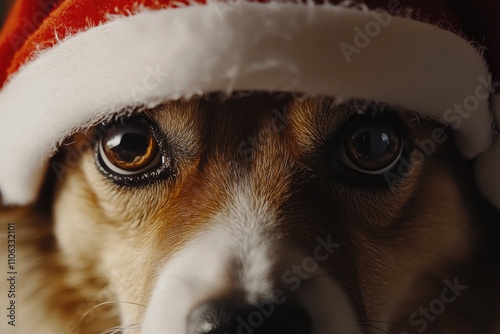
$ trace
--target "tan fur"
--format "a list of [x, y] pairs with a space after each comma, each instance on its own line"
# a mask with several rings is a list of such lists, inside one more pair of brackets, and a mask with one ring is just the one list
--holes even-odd
[[[158, 123], [175, 152], [175, 177], [144, 187], [129, 189], [116, 186], [96, 169], [92, 149], [80, 150], [79, 163], [65, 169], [60, 180], [53, 175], [49, 175], [39, 202], [30, 208], [4, 209], [0, 213], [0, 237], [4, 236], [7, 222], [16, 221], [18, 230], [19, 316], [14, 330], [1, 323], [2, 333], [39, 333], [44, 334], [81, 333], [96, 334], [114, 326], [135, 324], [142, 321], [158, 271], [195, 233], [205, 228], [211, 217], [220, 211], [228, 195], [227, 190], [242, 178], [251, 179], [251, 191], [268, 202], [287, 222], [276, 227], [290, 243], [307, 254], [314, 248], [316, 235], [332, 234], [346, 246], [328, 261], [325, 269], [339, 282], [350, 298], [364, 333], [378, 333], [382, 323], [391, 323], [389, 333], [416, 332], [408, 323], [409, 315], [439, 296], [444, 280], [457, 278], [469, 289], [428, 327], [426, 333], [494, 333], [498, 303], [498, 267], [494, 259], [498, 251], [495, 242], [499, 238], [498, 215], [477, 193], [471, 178], [470, 164], [460, 157], [451, 139], [440, 145], [435, 153], [414, 165], [403, 182], [389, 191], [357, 188], [332, 180], [320, 149], [358, 109], [360, 103], [340, 104], [332, 100], [257, 94], [221, 100], [217, 97], [183, 102], [170, 102], [146, 113]], [[428, 138], [438, 123], [419, 119], [411, 112], [397, 111], [410, 130], [410, 140]], [[67, 149], [90, 140], [88, 133], [77, 135], [55, 160], [69, 166]], [[5, 287], [1, 285], [0, 301], [4, 301]]]

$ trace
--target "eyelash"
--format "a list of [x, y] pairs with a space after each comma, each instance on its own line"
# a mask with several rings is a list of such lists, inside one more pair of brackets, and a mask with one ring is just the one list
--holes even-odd
[[[98, 136], [94, 146], [94, 155], [96, 166], [102, 174], [114, 183], [120, 186], [129, 187], [134, 187], [145, 186], [155, 181], [175, 177], [171, 150], [165, 137], [156, 123], [147, 117], [143, 116], [133, 116], [132, 118], [126, 119], [121, 119], [113, 122], [105, 123], [97, 128]], [[157, 167], [145, 172], [134, 175], [120, 175], [114, 172], [107, 167], [102, 158], [100, 148], [102, 140], [106, 133], [111, 126], [120, 122], [132, 121], [136, 120], [141, 124], [145, 126], [150, 130], [152, 135], [158, 146], [159, 152], [161, 156], [161, 164]]]

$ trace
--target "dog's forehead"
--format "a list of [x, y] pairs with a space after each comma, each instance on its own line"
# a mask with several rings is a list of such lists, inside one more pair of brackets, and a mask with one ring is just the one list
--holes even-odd
[[302, 146], [309, 146], [314, 142], [325, 136], [334, 132], [351, 116], [362, 111], [367, 105], [358, 101], [343, 101], [333, 98], [311, 98], [286, 94], [266, 94], [262, 93], [225, 98], [219, 96], [179, 101], [167, 102], [153, 109], [146, 111], [146, 115], [153, 119], [171, 140], [191, 146], [201, 139], [205, 147], [212, 146], [225, 147], [230, 143], [243, 145], [247, 142], [254, 143], [270, 137], [289, 137]]
[[401, 131], [407, 131], [413, 137], [429, 137], [428, 132], [437, 127], [445, 127], [436, 120], [421, 117], [416, 112], [395, 106], [389, 106], [370, 101], [332, 97], [310, 97], [291, 94], [269, 93], [249, 93], [226, 97], [216, 94], [194, 99], [167, 102], [145, 113], [156, 122], [172, 145], [177, 145], [179, 149], [193, 155], [214, 152], [220, 157], [226, 156], [234, 162], [257, 153], [275, 153], [281, 151], [293, 152], [297, 155], [309, 154], [329, 140], [345, 126], [353, 116], [361, 114], [384, 113], [401, 120], [407, 127]]

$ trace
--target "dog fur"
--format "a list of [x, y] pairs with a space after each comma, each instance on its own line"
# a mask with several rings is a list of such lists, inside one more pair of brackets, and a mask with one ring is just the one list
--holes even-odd
[[[341, 145], [340, 135], [349, 119], [365, 106], [364, 102], [260, 93], [227, 97], [212, 95], [187, 101], [169, 102], [144, 113], [156, 122], [169, 145], [173, 166], [172, 175], [144, 186], [118, 186], [103, 175], [96, 166], [92, 129], [70, 138], [52, 161], [65, 169], [51, 169], [37, 203], [24, 208], [1, 208], [0, 246], [6, 244], [7, 223], [16, 222], [18, 280], [16, 327], [8, 326], [6, 318], [2, 317], [2, 333], [68, 334], [73, 333], [103, 334], [111, 328], [123, 329], [123, 333], [146, 333], [145, 323], [153, 323], [149, 330], [155, 333], [154, 320], [148, 320], [162, 298], [159, 286], [186, 249], [195, 249], [191, 278], [218, 266], [217, 261], [207, 263], [210, 252], [223, 255], [230, 248], [236, 255], [215, 271], [218, 283], [193, 297], [196, 304], [210, 298], [238, 294], [252, 302], [266, 297], [272, 288], [283, 287], [282, 274], [293, 264], [314, 253], [319, 238], [330, 238], [339, 246], [314, 275], [304, 281], [304, 299], [315, 325], [314, 334], [324, 334], [323, 328], [335, 328], [336, 300], [320, 303], [320, 295], [307, 290], [324, 276], [336, 284], [347, 298], [338, 312], [352, 316], [354, 329], [343, 334], [366, 333], [495, 333], [499, 315], [498, 262], [499, 214], [479, 195], [472, 179], [471, 163], [461, 157], [453, 141], [451, 130], [446, 129], [449, 139], [437, 145], [435, 152], [413, 163], [400, 180], [389, 187], [371, 187], [356, 179], [337, 172], [331, 148]], [[388, 114], [403, 122], [410, 143], [431, 138], [433, 130], [443, 127], [435, 121], [419, 117], [413, 112], [386, 107]], [[431, 304], [454, 281], [466, 287], [442, 313], [416, 325], [409, 318]], [[0, 284], [2, 307], [5, 313], [5, 284]], [[166, 320], [175, 309], [175, 305], [164, 308]], [[232, 245], [219, 251], [217, 247], [228, 242]]]

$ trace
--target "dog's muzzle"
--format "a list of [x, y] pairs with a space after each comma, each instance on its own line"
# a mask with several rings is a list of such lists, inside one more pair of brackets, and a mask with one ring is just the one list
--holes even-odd
[[271, 233], [277, 221], [271, 210], [266, 208], [266, 203], [255, 203], [255, 196], [244, 191], [232, 191], [241, 196], [232, 201], [228, 207], [206, 224], [207, 227], [194, 236], [160, 268], [142, 323], [140, 334], [339, 334], [361, 334], [348, 297], [334, 279], [318, 264], [335, 251], [331, 239], [319, 240], [315, 251], [303, 254], [287, 246], [277, 236], [279, 232]]
[[288, 303], [277, 305], [271, 301], [263, 301], [254, 306], [241, 300], [231, 299], [222, 299], [204, 303], [194, 308], [188, 318], [187, 329], [187, 334], [296, 334], [311, 334], [311, 321], [309, 316], [305, 310], [300, 306], [293, 303]]

